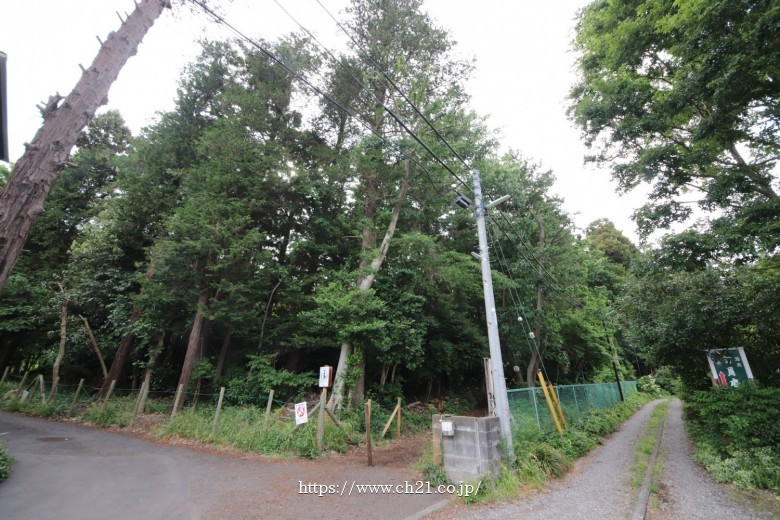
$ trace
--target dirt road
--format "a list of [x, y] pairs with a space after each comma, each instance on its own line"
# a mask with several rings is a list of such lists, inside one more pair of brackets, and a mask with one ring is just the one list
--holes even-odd
[[682, 418], [682, 403], [675, 399], [671, 403], [662, 441], [660, 455], [663, 461], [663, 471], [659, 480], [660, 491], [648, 510], [647, 518], [651, 520], [674, 520], [678, 519], [707, 520], [714, 518], [755, 519], [772, 518], [770, 513], [753, 509], [733, 494], [728, 487], [716, 483], [708, 473], [692, 459], [694, 448], [686, 432]]
[[[635, 444], [644, 434], [645, 424], [653, 409], [660, 401], [654, 401], [644, 407], [594, 451], [576, 462], [574, 468], [564, 478], [552, 481], [544, 491], [521, 502], [506, 504], [469, 507], [454, 505], [435, 514], [435, 518], [491, 519], [510, 518], [559, 520], [563, 519], [600, 520], [629, 518], [637, 491], [630, 485], [631, 467], [634, 462]], [[719, 485], [691, 459], [692, 446], [682, 423], [680, 401], [674, 400], [670, 405], [668, 420], [663, 432], [660, 456], [666, 469], [662, 476], [662, 486], [668, 500], [661, 504], [661, 510], [649, 508], [647, 518], [660, 520], [759, 519], [772, 518], [771, 514], [755, 510], [734, 500], [727, 486]]]
[[428, 508], [449, 499], [449, 495], [380, 493], [358, 487], [366, 484], [404, 485], [417, 479], [412, 470], [386, 466], [368, 467], [362, 462], [346, 459], [314, 461], [274, 460], [252, 455], [237, 457], [157, 444], [129, 436], [71, 424], [53, 422], [0, 412], [0, 431], [8, 449], [17, 460], [7, 481], [0, 483], [0, 517], [4, 520], [96, 520], [247, 519], [379, 519], [415, 517]]

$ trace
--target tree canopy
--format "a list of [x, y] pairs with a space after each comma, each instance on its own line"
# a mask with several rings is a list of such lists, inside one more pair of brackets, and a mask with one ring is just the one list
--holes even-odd
[[706, 212], [716, 212], [707, 231], [716, 234], [720, 243], [744, 253], [754, 253], [756, 247], [770, 251], [778, 245], [777, 223], [780, 212], [776, 166], [780, 151], [778, 81], [780, 58], [780, 14], [772, 1], [635, 0], [629, 1], [597, 0], [582, 10], [577, 26], [575, 46], [580, 55], [578, 62], [579, 79], [571, 90], [570, 116], [581, 129], [586, 143], [596, 151], [589, 159], [609, 166], [622, 190], [630, 190], [644, 182], [653, 185], [649, 202], [634, 215], [644, 235], [658, 228], [665, 228], [692, 215], [694, 207]]

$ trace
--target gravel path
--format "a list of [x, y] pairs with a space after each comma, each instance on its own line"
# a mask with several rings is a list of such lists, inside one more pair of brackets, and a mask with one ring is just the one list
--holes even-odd
[[565, 519], [625, 519], [630, 513], [635, 492], [631, 489], [629, 469], [633, 463], [635, 442], [643, 435], [646, 421], [659, 400], [647, 404], [599, 447], [583, 458], [578, 460], [570, 473], [564, 478], [551, 482], [543, 492], [522, 503], [462, 508], [456, 514], [456, 518], [483, 519], [513, 518], [558, 520]]
[[664, 470], [659, 481], [660, 489], [658, 507], [649, 507], [647, 518], [654, 520], [688, 519], [692, 520], [727, 519], [755, 519], [772, 518], [771, 513], [756, 511], [733, 499], [728, 487], [716, 483], [710, 475], [692, 459], [693, 446], [682, 421], [682, 403], [676, 399], [671, 401], [661, 446], [661, 454], [664, 465]]

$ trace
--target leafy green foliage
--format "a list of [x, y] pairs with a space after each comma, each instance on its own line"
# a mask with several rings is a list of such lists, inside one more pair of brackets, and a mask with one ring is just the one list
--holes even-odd
[[651, 375], [641, 376], [637, 381], [637, 391], [654, 396], [660, 395], [662, 390], [660, 386], [656, 382], [655, 378]]
[[688, 387], [705, 388], [710, 386], [710, 374], [703, 353], [707, 349], [741, 346], [745, 348], [756, 378], [766, 384], [778, 384], [778, 375], [768, 367], [776, 366], [780, 355], [777, 333], [780, 329], [778, 300], [768, 295], [780, 289], [780, 278], [774, 269], [762, 269], [761, 265], [732, 267], [691, 267], [687, 269], [667, 266], [669, 250], [662, 248], [637, 260], [632, 277], [628, 281], [625, 292], [618, 301], [618, 306], [627, 324], [626, 337], [634, 349], [645, 359], [659, 366], [670, 366]]
[[10, 469], [15, 459], [8, 451], [5, 447], [4, 443], [0, 440], [0, 482], [4, 480], [8, 477], [10, 473]]
[[227, 385], [228, 391], [234, 400], [240, 404], [244, 404], [248, 402], [259, 402], [266, 398], [270, 390], [274, 390], [276, 396], [281, 399], [288, 400], [301, 396], [304, 391], [315, 386], [316, 382], [314, 374], [308, 373], [296, 374], [286, 370], [273, 368], [274, 355], [251, 355], [246, 365], [247, 371], [244, 376], [231, 379]]
[[719, 482], [733, 482], [742, 489], [767, 489], [780, 494], [780, 406], [780, 388], [768, 388], [750, 384], [744, 384], [737, 388], [725, 388], [693, 393], [686, 398], [685, 412], [689, 430], [697, 445], [696, 458], [706, 466]]
[[[623, 190], [629, 190], [641, 183], [653, 183], [650, 201], [635, 216], [644, 235], [689, 217], [693, 210], [678, 198], [692, 192], [703, 196], [697, 203], [702, 210], [722, 212], [708, 229], [719, 243], [737, 246], [743, 254], [774, 250], [778, 242], [777, 218], [780, 213], [775, 165], [780, 151], [776, 84], [778, 49], [767, 42], [773, 41], [778, 14], [773, 3], [765, 0], [738, 1], [725, 0], [677, 2], [673, 0], [633, 0], [621, 2], [595, 0], [582, 11], [577, 27], [575, 46], [579, 53], [579, 81], [572, 87], [570, 115], [583, 131], [587, 143], [597, 149], [591, 160], [609, 165]], [[735, 232], [745, 240], [730, 240]]]

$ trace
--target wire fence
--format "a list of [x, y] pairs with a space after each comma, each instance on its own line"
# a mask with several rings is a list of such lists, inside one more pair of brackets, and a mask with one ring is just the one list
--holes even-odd
[[[593, 408], [604, 408], [614, 405], [620, 401], [620, 393], [616, 383], [603, 383], [599, 384], [564, 385], [556, 386], [555, 390], [566, 421], [570, 424], [576, 424], [585, 419]], [[510, 412], [519, 429], [538, 428], [544, 431], [554, 431], [556, 427], [541, 387], [534, 388], [508, 389], [508, 396]], [[625, 381], [620, 383], [624, 397], [637, 392], [636, 381]]]

